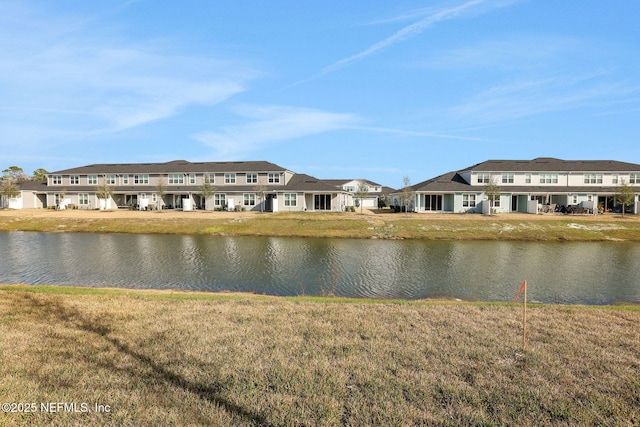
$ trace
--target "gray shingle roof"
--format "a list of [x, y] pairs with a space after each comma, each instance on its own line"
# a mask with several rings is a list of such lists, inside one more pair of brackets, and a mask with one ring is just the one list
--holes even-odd
[[586, 172], [640, 172], [640, 165], [631, 163], [609, 160], [565, 160], [554, 158], [548, 158], [542, 157], [531, 160], [490, 160], [471, 166], [460, 171], [489, 172]]
[[317, 192], [330, 193], [343, 192], [343, 190], [327, 182], [329, 180], [323, 180], [304, 174], [294, 174], [285, 187], [286, 190], [294, 191]]
[[[479, 185], [472, 186], [465, 181], [460, 174], [466, 172], [577, 172], [633, 172], [640, 173], [640, 165], [616, 161], [604, 160], [576, 160], [570, 161], [552, 158], [538, 158], [531, 160], [489, 160], [458, 171], [450, 172], [431, 179], [426, 180], [410, 187], [411, 191], [428, 192], [470, 192], [482, 191], [483, 186]], [[535, 193], [598, 192], [615, 192], [615, 187], [591, 186], [568, 187], [564, 186], [515, 186], [511, 185], [502, 189], [511, 192]]]
[[[414, 185], [410, 187], [411, 191], [429, 191], [442, 192], [469, 191], [471, 186], [456, 172], [450, 172]], [[400, 188], [398, 192], [403, 191]]]
[[26, 180], [28, 181], [23, 181], [18, 183], [18, 186], [20, 190], [27, 191], [46, 191], [47, 189], [47, 182], [45, 181], [38, 181]]
[[183, 160], [175, 160], [170, 162], [158, 163], [140, 163], [118, 164], [93, 164], [49, 173], [49, 175], [63, 175], [76, 174], [80, 175], [91, 174], [148, 174], [159, 173], [203, 173], [226, 172], [283, 172], [287, 169], [272, 163], [265, 161], [221, 162], [190, 162]]

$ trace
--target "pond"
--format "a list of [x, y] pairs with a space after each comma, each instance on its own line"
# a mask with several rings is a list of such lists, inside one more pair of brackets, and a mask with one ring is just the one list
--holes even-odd
[[522, 282], [527, 279], [529, 299], [546, 303], [607, 304], [622, 302], [640, 303], [640, 244], [620, 242], [584, 243], [405, 241], [255, 237], [234, 237], [60, 233], [2, 232], [0, 236], [0, 283], [50, 284], [145, 289], [175, 289], [209, 291], [242, 291], [274, 295], [330, 295], [350, 297], [419, 299], [428, 298], [458, 298], [464, 300], [511, 301]]

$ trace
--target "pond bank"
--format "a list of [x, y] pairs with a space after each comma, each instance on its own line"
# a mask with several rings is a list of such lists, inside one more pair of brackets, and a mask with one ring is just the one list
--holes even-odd
[[0, 210], [0, 231], [89, 232], [112, 233], [159, 234], [302, 237], [323, 237], [379, 239], [467, 240], [562, 241], [640, 241], [640, 218], [633, 215], [549, 215], [503, 214], [488, 216], [476, 214], [419, 214], [391, 213], [387, 211], [365, 211], [361, 213], [317, 213], [313, 212], [297, 213], [221, 212], [200, 211], [192, 212], [170, 211], [150, 212], [128, 211], [82, 211], [28, 210]]

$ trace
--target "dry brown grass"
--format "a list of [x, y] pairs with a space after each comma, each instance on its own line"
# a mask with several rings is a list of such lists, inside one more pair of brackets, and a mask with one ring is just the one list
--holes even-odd
[[96, 232], [146, 233], [225, 235], [259, 235], [293, 237], [322, 237], [451, 240], [517, 240], [540, 241], [600, 241], [611, 240], [640, 241], [640, 217], [633, 215], [622, 217], [618, 215], [544, 215], [506, 214], [487, 216], [475, 214], [421, 214], [391, 213], [387, 210], [358, 213], [281, 212], [277, 213], [243, 212], [192, 212], [170, 211], [150, 212], [128, 211], [92, 211], [80, 210], [62, 211], [34, 210], [0, 210], [0, 231]]
[[526, 354], [520, 349], [520, 307], [513, 305], [434, 303], [332, 303], [270, 297], [80, 289], [5, 287], [0, 292], [0, 401], [5, 402], [72, 402], [109, 405], [110, 413], [0, 413], [1, 425], [220, 425], [239, 426], [506, 425], [637, 425], [640, 421], [640, 313], [639, 309], [539, 306], [529, 309], [529, 339]]

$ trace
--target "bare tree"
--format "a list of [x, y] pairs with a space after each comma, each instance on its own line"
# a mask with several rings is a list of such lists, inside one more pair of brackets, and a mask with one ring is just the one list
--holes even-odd
[[624, 214], [627, 206], [631, 205], [635, 196], [633, 188], [623, 180], [621, 180], [621, 184], [616, 187], [614, 198], [615, 203], [621, 205], [622, 216], [624, 217]]
[[406, 212], [408, 212], [413, 196], [413, 189], [411, 186], [411, 179], [406, 175], [403, 179], [403, 187], [401, 193], [401, 201], [404, 207]]
[[260, 211], [263, 213], [265, 197], [266, 199], [267, 186], [263, 184], [258, 184], [260, 185], [255, 186], [254, 190], [260, 199], [261, 200], [260, 205]]
[[114, 191], [113, 187], [109, 185], [106, 179], [104, 179], [102, 184], [98, 185], [95, 190], [96, 191], [96, 195], [99, 200], [105, 200], [105, 204], [104, 208], [106, 209], [107, 204], [107, 200], [109, 200], [112, 196]]
[[167, 189], [166, 179], [162, 176], [158, 178], [158, 182], [155, 188], [156, 192], [158, 196], [158, 200], [156, 204], [156, 210], [160, 210], [162, 207], [164, 199]]
[[363, 212], [363, 203], [364, 199], [368, 196], [369, 192], [369, 188], [366, 181], [367, 180], [361, 179], [356, 189], [355, 194], [360, 205], [361, 213]]
[[497, 184], [497, 180], [493, 179], [484, 186], [484, 192], [488, 199], [490, 204], [490, 214], [494, 214], [494, 204], [496, 199], [499, 199], [501, 192], [501, 188]]
[[210, 181], [210, 179], [205, 174], [205, 178], [203, 183], [200, 188], [200, 194], [204, 201], [204, 208], [206, 211], [206, 204], [208, 199], [211, 198], [215, 194], [216, 188]]
[[[15, 180], [6, 178], [0, 181], [0, 195], [6, 199], [7, 205], [9, 199], [17, 197], [19, 194], [19, 189], [17, 184]], [[1, 206], [4, 207], [6, 206]]]

